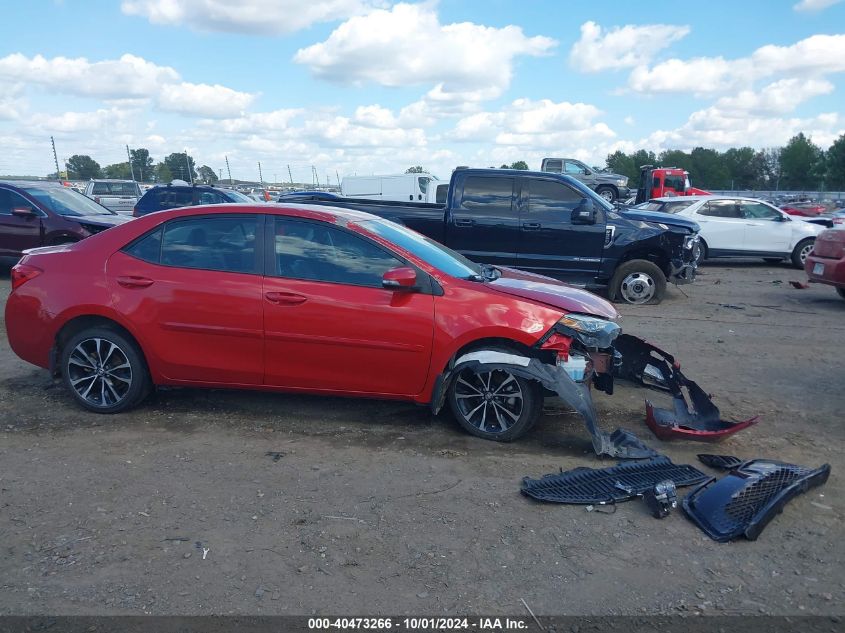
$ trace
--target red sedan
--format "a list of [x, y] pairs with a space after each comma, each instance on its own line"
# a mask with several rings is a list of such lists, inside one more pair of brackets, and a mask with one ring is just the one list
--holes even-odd
[[505, 369], [451, 372], [456, 361], [479, 349], [502, 351], [558, 366], [569, 363], [576, 379], [590, 378], [593, 361], [610, 365], [596, 346], [608, 348], [619, 330], [613, 305], [592, 294], [548, 278], [517, 271], [481, 266], [404, 227], [364, 213], [338, 209], [257, 205], [214, 205], [154, 213], [73, 244], [30, 250], [12, 271], [12, 291], [6, 306], [6, 326], [11, 347], [22, 359], [60, 375], [76, 402], [93, 412], [114, 413], [138, 405], [155, 385], [274, 390], [398, 399], [439, 406], [445, 397], [463, 428], [482, 437], [507, 441], [524, 433], [540, 416], [543, 392], [539, 382]]

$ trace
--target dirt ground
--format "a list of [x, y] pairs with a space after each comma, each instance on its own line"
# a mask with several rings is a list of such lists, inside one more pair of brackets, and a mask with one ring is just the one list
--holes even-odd
[[[672, 290], [662, 306], [622, 307], [624, 330], [645, 337], [674, 353], [690, 376], [711, 393], [727, 418], [762, 415], [762, 422], [717, 446], [655, 439], [644, 424], [644, 396], [668, 404], [661, 395], [627, 386], [595, 397], [604, 429], [628, 428], [676, 462], [697, 464], [696, 452], [712, 452], [833, 466], [829, 483], [791, 502], [755, 542], [715, 543], [679, 511], [659, 522], [637, 500], [620, 505], [616, 514], [589, 513], [583, 507], [537, 504], [519, 494], [520, 479], [582, 466], [607, 466], [593, 455], [582, 421], [549, 400], [547, 414], [527, 438], [505, 446], [464, 435], [447, 414], [433, 419], [426, 409], [409, 404], [243, 392], [165, 390], [131, 413], [109, 417], [85, 413], [42, 371], [15, 358], [2, 332], [0, 346], [0, 614], [524, 614], [523, 598], [536, 614], [843, 614], [845, 575], [843, 536], [845, 449], [845, 303], [829, 286], [795, 290], [787, 284], [806, 275], [785, 265], [742, 262], [704, 266], [696, 284]], [[5, 300], [9, 285], [7, 268], [0, 270], [0, 292]]]

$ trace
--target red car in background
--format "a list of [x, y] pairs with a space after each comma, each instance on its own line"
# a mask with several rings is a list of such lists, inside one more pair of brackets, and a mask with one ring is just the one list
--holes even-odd
[[819, 203], [805, 202], [799, 202], [797, 203], [790, 203], [780, 206], [781, 210], [790, 215], [809, 217], [815, 217], [827, 211], [827, 207]]
[[538, 382], [506, 369], [459, 372], [444, 384], [455, 362], [476, 350], [499, 350], [554, 367], [572, 361], [589, 379], [593, 358], [608, 371], [611, 343], [619, 332], [614, 306], [593, 294], [545, 277], [475, 264], [433, 241], [398, 224], [361, 212], [303, 205], [297, 208], [263, 204], [198, 206], [150, 214], [74, 244], [31, 249], [12, 271], [12, 291], [6, 305], [6, 328], [11, 347], [22, 359], [60, 375], [78, 404], [96, 413], [117, 413], [139, 404], [154, 385], [252, 389], [388, 398], [429, 404], [447, 398], [458, 421], [469, 432], [488, 439], [511, 440], [528, 430], [541, 414], [543, 391]]
[[816, 282], [831, 285], [835, 287], [840, 297], [845, 298], [845, 229], [827, 229], [817, 236], [813, 249], [807, 258], [805, 264], [805, 269], [811, 282]]

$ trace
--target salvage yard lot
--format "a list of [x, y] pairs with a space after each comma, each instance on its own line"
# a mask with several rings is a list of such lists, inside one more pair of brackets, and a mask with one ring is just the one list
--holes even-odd
[[[644, 425], [644, 397], [668, 404], [661, 394], [622, 386], [613, 397], [595, 394], [603, 429], [627, 428], [678, 463], [696, 464], [699, 451], [779, 459], [815, 467], [826, 462], [833, 468], [829, 482], [790, 503], [755, 542], [714, 543], [678, 511], [659, 522], [637, 501], [621, 504], [615, 514], [587, 513], [583, 507], [537, 504], [518, 494], [521, 478], [584, 466], [612, 465], [596, 459], [581, 419], [548, 401], [548, 412], [530, 435], [514, 444], [496, 444], [465, 435], [446, 413], [433, 419], [427, 410], [410, 404], [244, 392], [165, 391], [130, 413], [109, 417], [83, 412], [46, 372], [27, 365], [11, 353], [3, 330], [0, 355], [0, 614], [102, 614], [523, 613], [521, 598], [538, 614], [720, 613], [843, 614], [845, 555], [841, 527], [844, 516], [845, 304], [830, 287], [791, 288], [788, 281], [806, 279], [802, 271], [750, 262], [704, 266], [695, 284], [672, 290], [659, 306], [621, 306], [623, 331], [645, 337], [678, 357], [686, 374], [710, 393], [726, 417], [740, 420], [759, 413], [763, 421], [718, 445], [657, 441]], [[9, 293], [8, 268], [0, 272], [2, 299]]]

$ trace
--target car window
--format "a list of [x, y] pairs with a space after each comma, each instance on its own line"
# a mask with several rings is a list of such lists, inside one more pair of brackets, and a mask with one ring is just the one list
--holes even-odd
[[466, 210], [479, 215], [509, 217], [513, 216], [511, 208], [513, 193], [513, 178], [471, 176], [466, 179], [463, 192], [461, 207]]
[[682, 175], [678, 175], [666, 174], [665, 177], [664, 184], [665, 188], [670, 188], [678, 192], [681, 192], [685, 190], [685, 177]]
[[138, 189], [136, 183], [105, 183], [108, 184], [110, 193], [114, 195], [127, 196], [136, 196]]
[[562, 173], [562, 161], [558, 159], [552, 159], [550, 160], [546, 160], [543, 169], [544, 171], [556, 173]]
[[586, 173], [584, 166], [578, 163], [571, 161], [565, 161], [565, 173], [572, 175], [582, 175]]
[[193, 202], [193, 191], [190, 189], [178, 190], [180, 189], [168, 189], [160, 192], [159, 203], [159, 209], [168, 209], [192, 206]]
[[228, 202], [221, 194], [215, 191], [207, 191], [197, 190], [196, 203], [197, 205], [220, 204]]
[[66, 187], [55, 186], [51, 187], [25, 187], [24, 190], [30, 195], [38, 200], [40, 204], [57, 214], [65, 216], [116, 215], [116, 214], [86, 196]]
[[369, 286], [382, 288], [382, 275], [390, 269], [405, 265], [401, 261], [374, 243], [346, 231], [321, 223], [304, 221], [277, 216], [274, 221], [275, 276], [342, 284]]
[[21, 207], [34, 208], [33, 204], [15, 192], [7, 189], [0, 188], [0, 215], [12, 215], [12, 208]]
[[92, 195], [102, 195], [107, 194], [110, 192], [109, 188], [108, 183], [98, 182], [94, 182], [92, 189]]
[[159, 263], [160, 259], [162, 228], [160, 227], [151, 233], [132, 243], [124, 249], [124, 252], [134, 257], [150, 263]]
[[529, 179], [529, 212], [560, 211], [570, 212], [572, 208], [582, 200], [583, 195], [562, 183], [551, 181]]
[[749, 219], [775, 219], [781, 216], [780, 214], [769, 206], [759, 202], [752, 202], [744, 201], [740, 203], [743, 216]]
[[445, 204], [447, 200], [449, 184], [438, 184], [436, 191], [436, 203], [441, 204]]
[[695, 203], [695, 200], [682, 200], [676, 201], [663, 203], [664, 207], [663, 207], [662, 211], [668, 213], [676, 214], [680, 212]]
[[724, 218], [733, 218], [737, 219], [741, 218], [739, 206], [735, 200], [714, 200], [705, 204], [698, 212], [701, 215]]
[[220, 216], [172, 220], [165, 225], [161, 242], [161, 264], [170, 266], [232, 272], [248, 273], [256, 271], [255, 258], [255, 242], [257, 219], [254, 215], [232, 217]]

